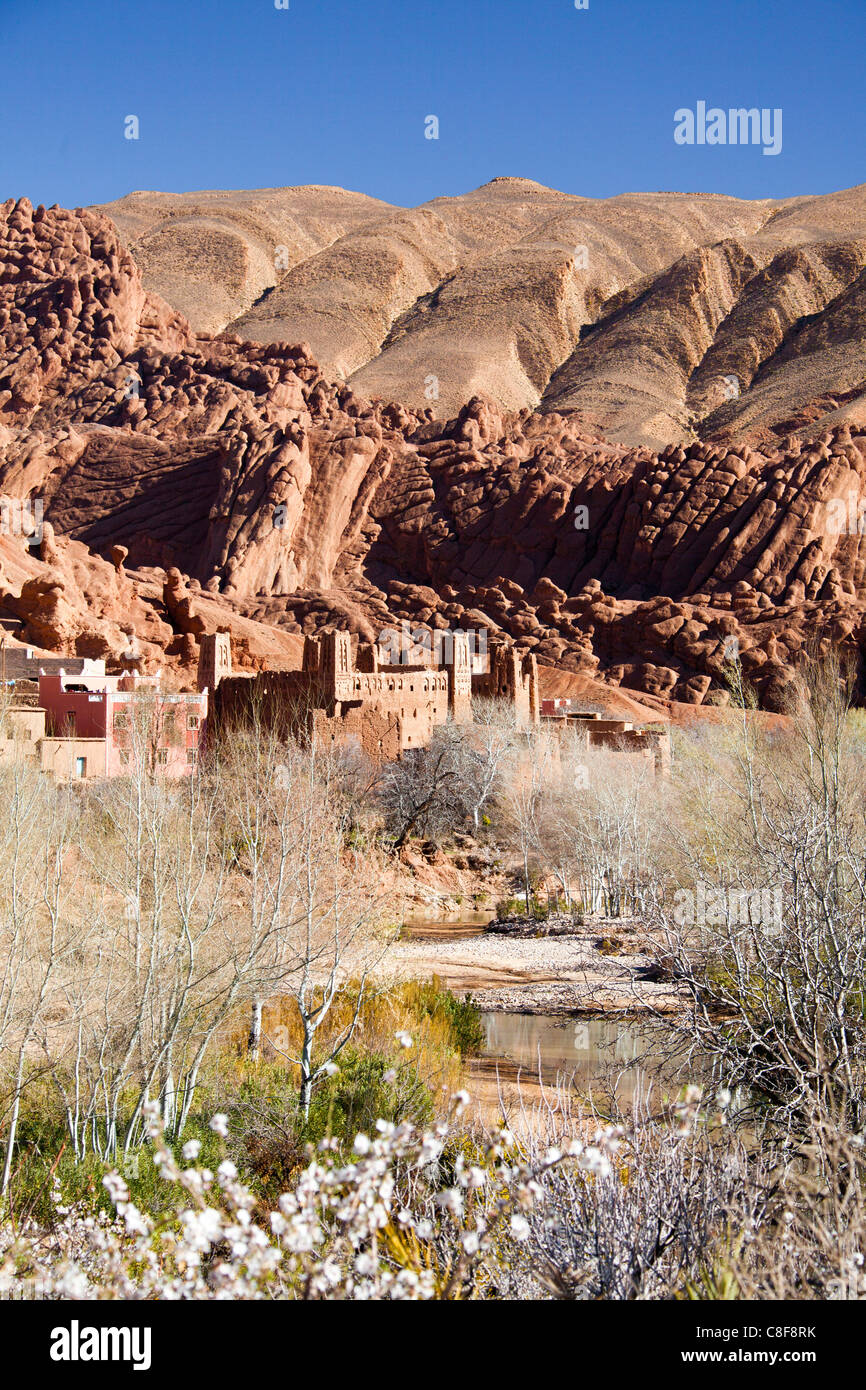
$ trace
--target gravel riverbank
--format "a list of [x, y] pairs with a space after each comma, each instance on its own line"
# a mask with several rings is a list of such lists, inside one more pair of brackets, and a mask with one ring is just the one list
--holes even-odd
[[645, 936], [633, 923], [595, 919], [570, 936], [526, 937], [488, 933], [449, 939], [401, 941], [388, 952], [383, 969], [402, 978], [427, 978], [434, 975], [456, 993], [470, 992], [483, 1011], [532, 1013], [549, 1015], [670, 1013], [682, 1011], [687, 1002], [675, 983], [640, 978], [652, 963]]

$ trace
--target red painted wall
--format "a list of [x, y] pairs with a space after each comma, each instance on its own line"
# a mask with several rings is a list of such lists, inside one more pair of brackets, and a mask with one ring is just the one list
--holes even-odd
[[[39, 694], [40, 704], [46, 711], [46, 733], [57, 737], [74, 736], [81, 738], [104, 738], [106, 734], [106, 707], [107, 691], [74, 691], [62, 689], [62, 677], [42, 675], [39, 679]], [[70, 725], [69, 719], [70, 712], [74, 717], [74, 723]]]
[[[158, 767], [168, 776], [187, 776], [194, 768], [207, 711], [207, 695], [203, 693], [164, 694], [154, 691], [140, 689], [133, 693], [112, 690], [86, 691], [63, 690], [60, 676], [39, 676], [40, 704], [46, 711], [46, 733], [57, 737], [98, 738], [106, 740], [106, 771], [109, 776], [123, 775], [128, 769], [128, 759], [122, 755], [131, 751], [133, 743], [129, 722], [141, 707], [142, 700], [152, 708], [152, 738], [158, 749]], [[70, 715], [74, 716], [74, 724], [70, 724]]]

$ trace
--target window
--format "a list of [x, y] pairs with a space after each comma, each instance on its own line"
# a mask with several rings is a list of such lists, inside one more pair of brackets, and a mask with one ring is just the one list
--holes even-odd
[[191, 765], [195, 765], [197, 761], [197, 749], [188, 749], [186, 755], [187, 764]]
[[77, 757], [75, 761], [75, 775], [79, 778], [86, 778], [86, 758], [82, 757]]
[[113, 725], [115, 730], [125, 730], [128, 726], [128, 715], [124, 712], [115, 712], [113, 719]]
[[190, 730], [196, 730], [199, 726], [199, 716], [195, 715], [189, 715], [187, 721], [187, 728]]
[[168, 747], [157, 749], [157, 763], [161, 765], [167, 764], [168, 760]]

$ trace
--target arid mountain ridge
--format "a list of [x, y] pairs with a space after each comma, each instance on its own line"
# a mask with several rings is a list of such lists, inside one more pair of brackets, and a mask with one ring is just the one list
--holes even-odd
[[[173, 680], [189, 680], [199, 632], [230, 625], [245, 663], [297, 664], [301, 634], [333, 622], [369, 637], [403, 618], [415, 625], [502, 628], [560, 673], [555, 683], [591, 697], [620, 686], [659, 709], [718, 700], [732, 637], [766, 707], [781, 708], [796, 664], [809, 644], [862, 646], [865, 554], [858, 518], [866, 471], [866, 371], [862, 364], [866, 190], [759, 205], [700, 195], [636, 195], [598, 205], [510, 179], [408, 212], [334, 189], [275, 190], [256, 194], [130, 195], [108, 211], [33, 208], [26, 199], [0, 204], [0, 489], [8, 497], [43, 499], [48, 524], [40, 547], [0, 537], [0, 605], [10, 634], [50, 650], [111, 657], [136, 649], [147, 666], [168, 663]], [[289, 247], [292, 266], [272, 287], [274, 246]], [[424, 379], [439, 378], [439, 400], [425, 399]], [[717, 399], [732, 376], [741, 395]], [[269, 263], [262, 207], [271, 219]]]
[[258, 342], [307, 340], [325, 376], [346, 380], [359, 394], [393, 399], [446, 420], [478, 393], [507, 409], [576, 410], [613, 440], [659, 448], [699, 437], [732, 439], [783, 429], [788, 417], [824, 397], [854, 394], [837, 409], [863, 416], [865, 371], [858, 346], [866, 289], [866, 186], [817, 197], [748, 201], [717, 195], [679, 193], [627, 194], [601, 201], [564, 194], [524, 179], [502, 177], [472, 192], [405, 209], [332, 187], [184, 194], [134, 193], [105, 207], [141, 269], [143, 284], [185, 314], [195, 331], [229, 331]]

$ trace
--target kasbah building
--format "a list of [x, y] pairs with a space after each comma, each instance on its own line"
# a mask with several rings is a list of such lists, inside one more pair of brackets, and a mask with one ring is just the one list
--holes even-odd
[[22, 751], [37, 760], [42, 770], [62, 780], [120, 777], [142, 756], [151, 774], [178, 777], [192, 774], [211, 734], [230, 737], [232, 728], [257, 721], [284, 736], [328, 746], [351, 744], [376, 762], [406, 757], [429, 744], [435, 728], [449, 721], [471, 726], [473, 698], [502, 700], [512, 708], [515, 721], [554, 736], [567, 727], [582, 733], [587, 748], [609, 748], [644, 764], [658, 777], [669, 774], [670, 743], [667, 731], [575, 709], [569, 699], [540, 700], [536, 657], [496, 634], [476, 653], [469, 632], [438, 634], [432, 648], [409, 643], [404, 650], [354, 640], [350, 632], [330, 630], [305, 638], [302, 669], [233, 674], [230, 633], [223, 631], [200, 635], [197, 691], [170, 693], [161, 690], [159, 677], [145, 677], [133, 669], [107, 674], [102, 660], [54, 657], [23, 648], [5, 651], [2, 679], [5, 703], [0, 730], [0, 760]]

